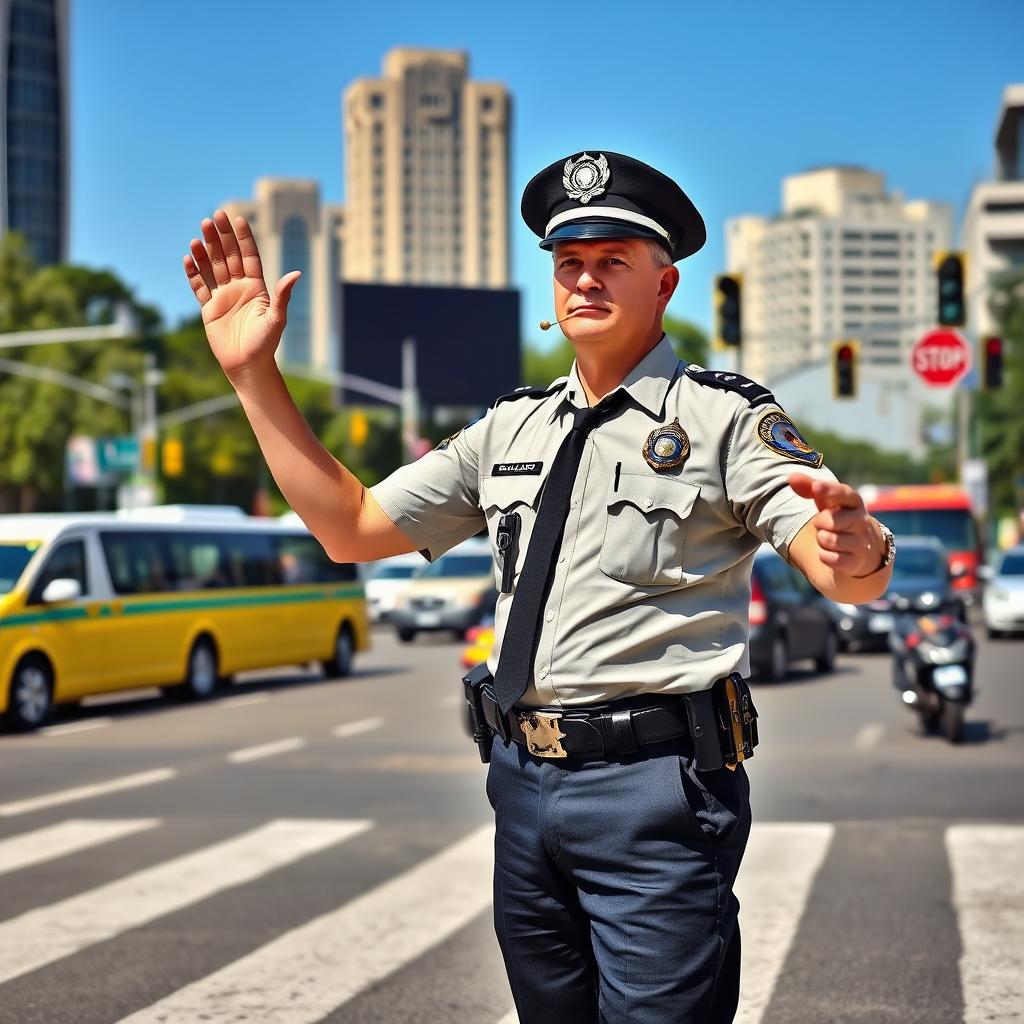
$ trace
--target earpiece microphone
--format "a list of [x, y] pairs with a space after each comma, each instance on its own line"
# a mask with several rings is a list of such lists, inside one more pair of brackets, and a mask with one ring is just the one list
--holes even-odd
[[576, 311], [575, 309], [565, 317], [559, 320], [552, 322], [545, 320], [540, 321], [539, 326], [541, 330], [546, 331], [552, 327], [553, 325], [561, 323], [575, 315]]

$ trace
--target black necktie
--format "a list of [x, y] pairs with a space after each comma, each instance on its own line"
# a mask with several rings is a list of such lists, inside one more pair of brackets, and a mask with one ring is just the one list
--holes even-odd
[[534, 658], [540, 613], [549, 592], [553, 576], [553, 558], [562, 538], [571, 494], [587, 436], [602, 421], [619, 410], [627, 393], [620, 389], [593, 407], [574, 409], [574, 425], [560, 445], [545, 483], [544, 491], [504, 633], [494, 684], [495, 693], [502, 711], [505, 715], [526, 691]]

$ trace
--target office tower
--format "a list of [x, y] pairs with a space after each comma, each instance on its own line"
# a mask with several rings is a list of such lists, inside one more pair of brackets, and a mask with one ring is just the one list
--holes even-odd
[[905, 202], [900, 192], [886, 193], [883, 174], [854, 166], [825, 166], [783, 179], [782, 210], [777, 216], [742, 216], [729, 220], [726, 231], [727, 269], [743, 273], [743, 331], [742, 370], [745, 375], [769, 382], [808, 365], [827, 361], [833, 339], [852, 338], [861, 341], [862, 364], [875, 379], [901, 380], [908, 372], [908, 349], [937, 317], [933, 254], [952, 245], [952, 210], [948, 204], [923, 200]]
[[0, 108], [3, 112], [2, 160], [0, 166], [0, 234], [15, 230], [25, 235], [38, 265], [66, 262], [68, 251], [69, 191], [68, 0], [0, 0]]
[[1005, 86], [997, 119], [994, 143], [995, 166], [993, 180], [977, 184], [972, 191], [963, 221], [963, 246], [967, 254], [967, 270], [966, 287], [969, 328], [976, 337], [996, 332], [998, 328], [986, 301], [992, 280], [1007, 270], [1024, 267], [1024, 83]]
[[341, 206], [321, 203], [318, 183], [313, 181], [263, 177], [256, 182], [253, 200], [231, 200], [221, 205], [228, 216], [243, 215], [250, 224], [260, 252], [264, 274], [271, 296], [279, 278], [290, 271], [299, 270], [302, 276], [294, 287], [289, 305], [287, 326], [278, 351], [278, 360], [282, 363], [336, 370], [340, 353], [339, 322], [340, 279], [343, 256], [344, 211]]
[[509, 286], [509, 169], [510, 98], [503, 85], [469, 80], [468, 55], [460, 51], [397, 48], [385, 55], [381, 79], [358, 79], [346, 89], [342, 101], [345, 138], [346, 280], [364, 282], [451, 285], [493, 288]]

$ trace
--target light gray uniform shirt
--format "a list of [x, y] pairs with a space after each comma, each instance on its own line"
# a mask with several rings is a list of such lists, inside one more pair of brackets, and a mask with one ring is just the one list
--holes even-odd
[[[582, 705], [645, 693], [679, 693], [704, 689], [731, 671], [750, 672], [747, 650], [751, 567], [755, 550], [765, 540], [785, 556], [790, 542], [818, 509], [787, 486], [794, 469], [828, 481], [836, 478], [807, 447], [767, 390], [740, 376], [706, 371], [678, 360], [664, 335], [619, 385], [630, 395], [622, 409], [589, 433], [576, 477], [548, 600], [542, 610], [532, 680], [521, 703], [528, 706]], [[402, 467], [369, 490], [385, 512], [430, 560], [486, 527], [495, 557], [496, 584], [500, 585], [502, 558], [494, 539], [501, 514], [518, 511], [521, 523], [513, 588], [518, 584], [547, 476], [559, 446], [573, 424], [572, 408], [589, 404], [574, 365], [569, 375], [547, 389], [526, 390], [498, 400], [485, 415], [415, 462]], [[647, 463], [642, 450], [649, 435], [677, 418], [689, 441], [691, 451], [680, 467], [658, 470]], [[495, 672], [513, 594], [499, 594], [490, 669]]]

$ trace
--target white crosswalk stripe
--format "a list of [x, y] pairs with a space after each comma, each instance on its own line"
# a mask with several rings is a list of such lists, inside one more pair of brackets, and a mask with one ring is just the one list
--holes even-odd
[[953, 902], [957, 912], [963, 950], [960, 966], [965, 1008], [964, 1024], [1024, 1019], [1024, 845], [1024, 826], [993, 826], [972, 825], [950, 827], [946, 832], [946, 844], [953, 876]]
[[219, 971], [122, 1020], [119, 1024], [167, 1024], [180, 1021], [229, 1022], [256, 1020], [276, 1024], [313, 1024], [366, 988], [445, 939], [490, 906], [493, 839], [493, 828], [487, 825], [391, 881], [294, 930]]
[[0, 875], [51, 860], [160, 825], [160, 819], [123, 819], [119, 820], [71, 820], [52, 826], [0, 841]]
[[297, 859], [354, 836], [370, 827], [367, 821], [285, 820], [274, 821], [244, 834], [131, 875], [85, 893], [28, 912], [0, 924], [0, 979], [1, 983], [210, 896], [223, 889], [253, 880]]
[[[137, 1009], [117, 1024], [174, 1024], [191, 1021], [226, 1024], [255, 1019], [267, 1024], [315, 1024], [466, 928], [490, 909], [493, 826], [488, 824], [372, 889], [301, 924], [168, 994], [154, 992], [155, 1003]], [[247, 885], [276, 869], [368, 831], [372, 821], [279, 820], [0, 922], [0, 984], [195, 904], [230, 887]], [[954, 883], [949, 898], [955, 910], [962, 948], [960, 971], [966, 1024], [1017, 1019], [1024, 985], [1024, 826], [969, 825], [940, 830]], [[814, 884], [837, 837], [836, 827], [827, 823], [760, 823], [754, 824], [735, 889], [741, 904], [743, 966], [737, 1024], [777, 1023], [771, 1000], [790, 954], [799, 955], [800, 926], [814, 897]], [[26, 870], [63, 856], [102, 854], [102, 845], [166, 825], [160, 818], [110, 820], [73, 819], [0, 840], [0, 875]], [[514, 1009], [494, 1014], [495, 1024], [519, 1024]], [[453, 1013], [450, 1024], [468, 1023]]]
[[168, 768], [162, 768], [109, 780], [105, 782], [89, 784], [39, 796], [0, 804], [0, 817], [11, 817], [81, 800], [91, 799], [126, 790], [170, 780], [177, 776], [177, 770]]
[[761, 1021], [787, 953], [793, 941], [815, 877], [824, 859], [834, 831], [831, 824], [768, 824], [753, 826], [734, 889], [740, 904], [741, 950], [741, 996], [736, 1018], [737, 1024], [757, 1024]]

